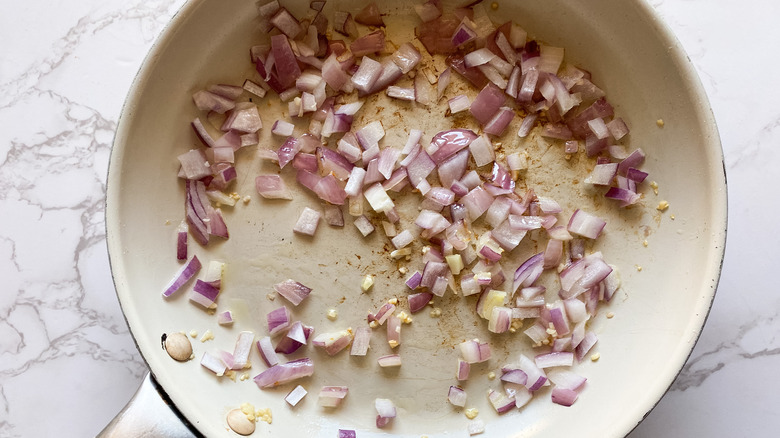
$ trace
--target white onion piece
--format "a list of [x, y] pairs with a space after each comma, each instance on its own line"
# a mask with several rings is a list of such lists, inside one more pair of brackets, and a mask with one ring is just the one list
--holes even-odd
[[492, 144], [487, 135], [483, 134], [472, 141], [469, 145], [469, 149], [473, 158], [478, 168], [479, 167], [492, 163], [495, 159], [495, 149]]
[[482, 65], [487, 63], [497, 56], [493, 52], [486, 48], [482, 48], [476, 50], [469, 53], [464, 56], [464, 60], [466, 67], [474, 67]]
[[574, 354], [570, 352], [552, 352], [547, 354], [537, 355], [534, 360], [537, 367], [544, 369], [545, 368], [563, 366], [572, 366], [573, 364]]

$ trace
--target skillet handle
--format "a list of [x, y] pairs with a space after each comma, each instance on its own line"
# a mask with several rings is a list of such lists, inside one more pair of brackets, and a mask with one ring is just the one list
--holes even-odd
[[147, 374], [139, 388], [124, 408], [97, 436], [97, 438], [124, 438], [147, 437], [185, 438], [194, 438], [199, 436], [175, 408], [170, 400], [151, 375]]

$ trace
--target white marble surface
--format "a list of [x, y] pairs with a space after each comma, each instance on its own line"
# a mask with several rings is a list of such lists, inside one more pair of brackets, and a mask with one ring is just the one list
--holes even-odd
[[[0, 383], [0, 437], [93, 437], [129, 399], [146, 371], [135, 348], [114, 294], [106, 253], [103, 208], [106, 171], [113, 133], [126, 92], [151, 43], [184, 0], [82, 0], [77, 2], [3, 1], [0, 17], [0, 40], [4, 41], [0, 63]], [[780, 46], [780, 3], [770, 0], [652, 0], [652, 4], [675, 31], [700, 74], [716, 116], [722, 137], [729, 182], [729, 235], [723, 274], [715, 303], [699, 343], [672, 389], [630, 437], [775, 436], [780, 427], [778, 371], [780, 364], [780, 298], [774, 278], [777, 247], [775, 225], [778, 208], [775, 173], [780, 161], [780, 90], [773, 75], [780, 65], [774, 53]]]

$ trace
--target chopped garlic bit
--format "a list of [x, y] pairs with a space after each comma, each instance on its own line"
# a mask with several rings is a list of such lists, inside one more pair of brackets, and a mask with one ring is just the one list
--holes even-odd
[[606, 315], [607, 318], [610, 319], [614, 317], [614, 313], [612, 312], [608, 312]]
[[408, 273], [408, 268], [404, 266], [402, 266], [398, 268], [399, 274], [400, 272], [403, 276], [404, 275]]
[[657, 210], [660, 211], [664, 211], [668, 209], [669, 208], [669, 204], [668, 201], [663, 200], [661, 201], [660, 201], [657, 207]]
[[658, 189], [659, 187], [656, 181], [651, 181], [650, 184], [651, 188], [652, 188], [655, 195], [658, 195]]
[[436, 318], [441, 316], [442, 312], [440, 308], [436, 307], [434, 307], [429, 313], [430, 316]]
[[396, 348], [399, 344], [399, 342], [395, 340], [392, 340], [388, 341], [388, 343], [391, 348]]
[[336, 309], [330, 308], [332, 309], [328, 309], [327, 314], [327, 318], [331, 320], [336, 320], [338, 316], [338, 313]]
[[242, 200], [244, 204], [248, 204], [251, 200], [251, 197], [249, 196], [244, 196]]
[[247, 373], [243, 373], [239, 378], [239, 380], [244, 381], [249, 379], [250, 377], [251, 376]]
[[411, 324], [412, 322], [412, 317], [404, 311], [401, 311], [397, 316], [401, 321], [402, 323], [407, 324]]
[[250, 421], [255, 421], [256, 418], [255, 413], [255, 409], [253, 405], [249, 403], [244, 403], [240, 405], [241, 412], [243, 412], [247, 417]]
[[453, 275], [458, 275], [464, 267], [464, 262], [463, 264], [462, 258], [460, 254], [452, 254], [454, 255], [449, 255], [445, 257], [447, 263]]
[[198, 332], [195, 330], [191, 330], [189, 333], [189, 334], [192, 338], [196, 338], [198, 336]]
[[670, 218], [671, 220], [675, 220], [675, 215], [673, 214], [669, 216], [671, 217]]
[[270, 408], [263, 408], [265, 409], [260, 409], [255, 412], [255, 415], [258, 420], [263, 421], [271, 425], [273, 418], [272, 412]]
[[214, 337], [213, 333], [209, 330], [207, 329], [206, 331], [200, 339], [200, 342], [204, 343], [205, 342], [209, 340], [213, 340], [215, 338]]
[[636, 270], [639, 272], [641, 272], [643, 268], [641, 267], [643, 266], [637, 265], [636, 266]]
[[272, 301], [276, 300], [275, 299], [276, 294], [272, 293], [268, 293], [267, 296], [268, 300]]
[[491, 371], [492, 372], [489, 372], [487, 376], [489, 380], [493, 380], [497, 377], [496, 376], [495, 372]]
[[398, 303], [398, 299], [395, 297], [394, 297], [390, 299], [389, 298], [388, 303], [395, 305], [399, 304]]
[[648, 241], [646, 240], [643, 241], [643, 246], [646, 247], [648, 247]]
[[369, 327], [373, 329], [374, 328], [378, 327], [379, 326], [377, 322], [378, 321], [372, 321], [369, 323]]
[[392, 251], [390, 255], [393, 259], [397, 260], [408, 256], [411, 255], [411, 248], [407, 247], [406, 248], [402, 248], [397, 250]]
[[229, 370], [224, 373], [224, 376], [226, 376], [230, 379], [235, 382], [236, 380], [236, 372], [232, 370]]
[[477, 417], [479, 413], [479, 410], [476, 408], [469, 408], [464, 411], [465, 416], [470, 419], [473, 419]]
[[656, 121], [656, 123], [658, 127], [663, 127], [665, 124], [664, 120], [660, 118]]
[[363, 278], [361, 285], [361, 288], [363, 292], [367, 292], [374, 284], [374, 278], [372, 275], [368, 274]]
[[599, 360], [600, 358], [600, 353], [597, 352], [597, 353], [592, 354], [590, 357], [591, 361], [595, 362]]

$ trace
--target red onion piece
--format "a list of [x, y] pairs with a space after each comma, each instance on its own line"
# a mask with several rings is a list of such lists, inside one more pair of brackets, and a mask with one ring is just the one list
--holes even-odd
[[377, 362], [379, 366], [384, 368], [393, 367], [400, 367], [402, 363], [400, 355], [396, 354], [391, 354], [389, 355], [384, 355], [377, 358]]
[[544, 369], [545, 368], [564, 366], [572, 366], [574, 357], [573, 353], [569, 352], [552, 352], [545, 354], [537, 355], [534, 360], [537, 367]]
[[451, 404], [455, 406], [464, 407], [466, 403], [467, 398], [467, 394], [462, 388], [455, 386], [450, 386], [448, 393], [448, 400]]
[[[410, 308], [410, 312], [413, 314], [418, 312], [425, 308], [426, 305], [432, 300], [433, 294], [426, 292], [423, 292], [414, 294], [408, 296], [408, 300]], [[419, 271], [417, 274], [419, 275]]]
[[356, 39], [350, 44], [350, 50], [354, 56], [358, 57], [383, 51], [385, 47], [385, 33], [381, 30], [377, 30]]
[[420, 18], [424, 23], [432, 21], [440, 17], [442, 13], [440, 6], [435, 1], [429, 1], [422, 4], [416, 4], [414, 7], [415, 11]]
[[555, 384], [555, 387], [577, 391], [584, 385], [587, 379], [571, 371], [563, 369], [557, 369], [548, 371], [548, 377], [551, 382]]
[[371, 3], [364, 7], [359, 13], [355, 15], [354, 20], [358, 23], [370, 26], [375, 26], [377, 27], [385, 25], [383, 21], [378, 7], [375, 1]]
[[339, 429], [338, 436], [338, 438], [356, 438], [357, 436], [355, 430]]
[[361, 234], [365, 237], [372, 233], [375, 229], [374, 225], [370, 221], [365, 215], [360, 215], [354, 219], [354, 224]]
[[523, 371], [519, 369], [506, 369], [502, 374], [500, 381], [505, 382], [512, 383], [520, 385], [526, 385], [528, 378], [527, 374]]
[[571, 406], [576, 400], [578, 396], [577, 392], [569, 389], [554, 387], [551, 394], [552, 402], [564, 406]]
[[328, 408], [334, 408], [339, 406], [348, 393], [348, 387], [344, 386], [323, 386], [319, 394], [318, 401], [319, 405]]
[[313, 290], [300, 283], [290, 279], [274, 285], [274, 290], [280, 295], [285, 298], [297, 307], [311, 292]]
[[268, 329], [270, 336], [280, 333], [290, 327], [292, 317], [289, 310], [285, 305], [281, 307], [273, 310], [266, 315]]
[[451, 38], [452, 46], [459, 47], [470, 42], [475, 40], [477, 37], [477, 32], [473, 29], [471, 25], [470, 20], [464, 19], [460, 23], [453, 33]]
[[353, 333], [349, 330], [341, 330], [343, 331], [320, 334], [313, 339], [312, 344], [317, 347], [324, 348], [328, 355], [332, 356], [338, 353], [348, 346], [353, 341]]
[[405, 283], [410, 289], [414, 290], [420, 287], [421, 282], [422, 278], [422, 274], [418, 271], [414, 271], [416, 272], [410, 276], [406, 281]]
[[388, 97], [397, 98], [395, 99], [410, 101], [414, 101], [416, 97], [414, 88], [406, 88], [394, 86], [387, 87], [387, 92]]
[[382, 428], [388, 425], [392, 419], [396, 417], [396, 408], [392, 401], [387, 399], [383, 399], [377, 398], [375, 401], [375, 408], [378, 414], [376, 420], [376, 424], [378, 428]]
[[470, 369], [470, 364], [468, 361], [458, 358], [458, 363], [456, 371], [456, 379], [459, 381], [463, 381], [467, 380], [469, 375]]
[[301, 74], [300, 68], [286, 36], [284, 35], [275, 35], [271, 37], [271, 46], [274, 57], [276, 71], [282, 88], [286, 89], [290, 88]]
[[301, 385], [297, 385], [285, 398], [285, 401], [289, 404], [294, 407], [307, 395], [307, 391]]
[[181, 165], [180, 174], [184, 176], [184, 178], [191, 180], [198, 180], [210, 175], [211, 175], [211, 169], [205, 153], [200, 149], [192, 150], [178, 156], [177, 158]]
[[430, 54], [448, 54], [456, 52], [456, 48], [453, 44], [451, 38], [460, 21], [455, 16], [447, 15], [420, 24], [415, 30], [415, 34]]
[[256, 345], [261, 357], [267, 366], [271, 367], [278, 364], [279, 360], [278, 356], [274, 350], [270, 337], [266, 336], [257, 341]]
[[357, 29], [353, 19], [350, 13], [342, 11], [335, 11], [333, 15], [333, 22], [334, 30], [346, 36], [353, 36], [353, 37], [357, 35]]
[[270, 199], [279, 199], [292, 200], [292, 196], [291, 193], [279, 175], [261, 175], [256, 177], [255, 183], [257, 191], [263, 198]]
[[539, 253], [532, 256], [519, 266], [514, 275], [513, 290], [515, 291], [520, 287], [527, 287], [532, 285], [539, 277], [543, 269], [544, 257], [544, 253]]
[[163, 290], [163, 296], [167, 298], [171, 296], [183, 286], [200, 271], [202, 265], [196, 255], [193, 255], [191, 259], [184, 265], [180, 268], [169, 283]]
[[219, 289], [201, 280], [196, 280], [195, 284], [189, 295], [189, 300], [207, 309], [214, 307], [217, 298], [220, 292]]
[[230, 369], [237, 370], [243, 369], [247, 365], [252, 345], [254, 341], [254, 333], [250, 331], [243, 331], [240, 332], [233, 351], [232, 357], [234, 362]]
[[514, 397], [510, 397], [499, 391], [496, 391], [492, 389], [489, 389], [488, 394], [488, 398], [497, 413], [502, 414], [516, 407]]
[[230, 99], [215, 93], [206, 90], [202, 90], [193, 94], [192, 97], [193, 101], [198, 109], [204, 111], [213, 111], [217, 113], [222, 114], [229, 110], [233, 109], [235, 105], [234, 99]]
[[481, 88], [487, 85], [489, 81], [479, 69], [466, 67], [465, 62], [462, 55], [456, 54], [448, 57], [446, 61], [449, 67], [456, 71], [473, 84], [476, 88]]
[[275, 348], [276, 353], [291, 354], [298, 350], [302, 346], [306, 344], [306, 338], [302, 323], [299, 321], [295, 321], [290, 327], [285, 335], [280, 339]]
[[401, 344], [401, 319], [394, 315], [390, 315], [387, 321], [387, 337], [388, 343], [391, 348], [395, 348]]
[[232, 312], [228, 310], [229, 311], [222, 312], [218, 314], [218, 324], [220, 325], [227, 326], [232, 325], [234, 321], [233, 317]]
[[223, 361], [216, 357], [204, 351], [200, 364], [205, 368], [212, 372], [217, 376], [223, 376], [227, 368], [223, 362]]
[[[293, 229], [294, 232], [306, 235], [313, 236], [316, 231], [321, 214], [319, 212], [308, 207], [305, 207], [298, 219]], [[300, 173], [305, 171], [298, 171]]]
[[325, 215], [325, 220], [330, 226], [339, 227], [344, 227], [344, 219], [342, 210], [340, 206], [334, 205], [325, 206], [325, 210], [324, 217]]
[[370, 347], [370, 339], [372, 334], [372, 330], [368, 327], [360, 327], [356, 329], [350, 352], [350, 355], [355, 356], [365, 356], [367, 353], [367, 351]]
[[582, 210], [576, 209], [570, 219], [567, 228], [567, 230], [575, 234], [592, 239], [596, 238], [600, 235], [606, 224], [606, 221]]
[[259, 388], [263, 389], [277, 386], [305, 377], [311, 376], [314, 371], [314, 366], [312, 362], [309, 358], [303, 358], [297, 360], [291, 361], [284, 364], [277, 364], [257, 375], [253, 379]]
[[485, 125], [504, 104], [505, 100], [505, 95], [502, 89], [491, 83], [482, 89], [475, 99], [470, 108], [470, 112], [480, 124]]
[[508, 107], [501, 107], [487, 123], [484, 128], [484, 132], [491, 135], [500, 136], [503, 134], [515, 115], [514, 110]]

